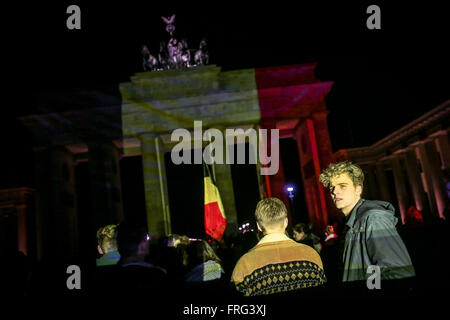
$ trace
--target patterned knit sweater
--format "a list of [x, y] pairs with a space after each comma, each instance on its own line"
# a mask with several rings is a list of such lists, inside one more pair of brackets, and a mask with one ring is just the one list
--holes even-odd
[[292, 240], [283, 240], [281, 241], [259, 243], [239, 259], [233, 271], [232, 278], [237, 290], [246, 296], [252, 296], [272, 294], [305, 288], [318, 286], [324, 284], [326, 280], [321, 259], [318, 253], [312, 248], [306, 245], [298, 243]]

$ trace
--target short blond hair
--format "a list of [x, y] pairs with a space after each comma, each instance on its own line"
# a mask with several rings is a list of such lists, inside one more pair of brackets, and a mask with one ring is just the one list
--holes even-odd
[[97, 240], [98, 244], [104, 253], [111, 251], [117, 250], [117, 244], [116, 240], [117, 236], [117, 225], [113, 224], [109, 225], [107, 225], [98, 229], [97, 234]]
[[285, 205], [280, 199], [271, 197], [273, 198], [267, 198], [262, 200], [258, 202], [255, 212], [255, 216], [256, 220], [260, 226], [264, 230], [266, 226], [271, 226], [284, 223], [285, 218], [287, 218], [287, 210]]
[[330, 188], [331, 184], [331, 179], [332, 179], [345, 173], [347, 173], [353, 183], [355, 187], [360, 186], [363, 188], [364, 178], [364, 174], [362, 169], [357, 165], [349, 161], [344, 161], [342, 162], [334, 163], [330, 164], [327, 168], [323, 170], [319, 178], [320, 181], [325, 188]]

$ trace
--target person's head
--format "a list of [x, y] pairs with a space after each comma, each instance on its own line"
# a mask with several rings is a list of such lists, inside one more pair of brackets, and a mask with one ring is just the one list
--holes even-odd
[[349, 214], [361, 197], [364, 179], [364, 173], [360, 167], [348, 161], [330, 164], [320, 175], [320, 180], [324, 187], [328, 188], [330, 190], [331, 196], [337, 208], [341, 210], [345, 215]]
[[336, 232], [336, 226], [334, 225], [327, 225], [324, 232], [325, 236], [327, 236], [331, 234], [335, 234]]
[[97, 242], [98, 244], [97, 249], [100, 254], [105, 254], [112, 251], [116, 251], [117, 249], [116, 236], [117, 238], [117, 225], [113, 224], [109, 225], [107, 225], [98, 229], [96, 236], [97, 236]]
[[257, 224], [259, 230], [266, 234], [278, 232], [282, 233], [285, 231], [288, 224], [287, 213], [286, 207], [282, 201], [276, 198], [267, 198], [260, 201], [257, 205], [255, 212], [255, 216]]
[[311, 232], [307, 224], [303, 223], [297, 223], [292, 229], [292, 235], [295, 241], [300, 241], [307, 237], [310, 232]]
[[165, 246], [172, 247], [180, 247], [189, 245], [189, 237], [185, 235], [171, 234], [164, 239], [165, 245]]
[[192, 267], [205, 262], [212, 260], [219, 263], [221, 262], [220, 258], [218, 257], [213, 249], [207, 241], [203, 240], [201, 241], [194, 241], [190, 242], [186, 249], [187, 256], [186, 263]]
[[405, 224], [408, 226], [416, 227], [419, 226], [423, 226], [423, 217], [421, 212], [414, 206], [410, 206], [405, 217]]
[[138, 259], [143, 260], [148, 253], [150, 241], [150, 237], [147, 231], [147, 228], [143, 226], [139, 226], [131, 223], [124, 222], [118, 225], [117, 232], [117, 244], [118, 250], [123, 260], [133, 257]]

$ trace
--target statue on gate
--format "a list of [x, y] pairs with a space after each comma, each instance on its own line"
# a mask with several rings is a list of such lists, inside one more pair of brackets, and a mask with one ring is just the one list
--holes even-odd
[[176, 69], [190, 68], [205, 65], [209, 63], [209, 55], [207, 49], [207, 44], [205, 38], [201, 41], [198, 50], [189, 49], [186, 39], [179, 40], [174, 36], [175, 28], [175, 21], [176, 15], [174, 14], [169, 17], [161, 17], [166, 25], [165, 30], [169, 33], [170, 37], [166, 47], [165, 41], [161, 41], [157, 57], [153, 56], [150, 52], [147, 46], [143, 45], [141, 52], [143, 56], [143, 71], [158, 71]]
[[204, 65], [209, 63], [209, 56], [207, 48], [207, 44], [206, 39], [202, 39], [200, 43], [199, 48], [195, 53], [194, 59], [196, 66], [199, 66]]
[[147, 71], [147, 69], [150, 71], [154, 71], [158, 69], [158, 61], [150, 52], [147, 46], [143, 45], [142, 48], [141, 52], [143, 56], [143, 67], [144, 71]]

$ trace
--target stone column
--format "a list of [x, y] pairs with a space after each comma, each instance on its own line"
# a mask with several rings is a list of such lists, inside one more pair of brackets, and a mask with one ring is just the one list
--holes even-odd
[[37, 259], [40, 260], [49, 254], [52, 235], [50, 234], [54, 232], [50, 226], [49, 220], [51, 216], [50, 212], [51, 208], [50, 197], [51, 192], [50, 187], [50, 150], [46, 147], [33, 147], [34, 155], [35, 173], [36, 195], [36, 239]]
[[[333, 155], [330, 137], [327, 122], [328, 110], [323, 110], [323, 111], [313, 113], [312, 117], [317, 145], [320, 167], [320, 171], [321, 171], [328, 167], [332, 160]], [[337, 213], [335, 205], [330, 197], [326, 195], [325, 200], [327, 210], [328, 218], [330, 218]], [[321, 185], [319, 182], [319, 188]], [[323, 106], [324, 109], [327, 107]]]
[[252, 144], [252, 146], [256, 152], [256, 164], [255, 166], [257, 179], [258, 181], [258, 189], [260, 197], [260, 199], [263, 199], [267, 197], [266, 183], [265, 176], [260, 173], [263, 171], [261, 171], [264, 167], [261, 162], [259, 158], [260, 139], [259, 134], [261, 128], [259, 125], [255, 125], [254, 128], [256, 132], [258, 139], [257, 145], [253, 146]]
[[327, 119], [328, 111], [322, 111], [320, 112], [316, 112], [312, 114], [312, 119], [314, 124], [314, 128], [317, 145], [319, 160], [321, 170], [325, 169], [331, 163], [332, 155], [332, 150], [330, 138], [328, 128]]
[[17, 239], [19, 226], [18, 225], [18, 211], [16, 206], [9, 201], [10, 203], [5, 204], [2, 200], [0, 207], [0, 255], [2, 258], [5, 253], [18, 250], [19, 248]]
[[[64, 235], [60, 239], [64, 239], [65, 245], [63, 250], [67, 249], [67, 256], [71, 257], [78, 254], [79, 247], [78, 238], [79, 238], [78, 229], [77, 200], [76, 195], [75, 172], [74, 173], [75, 161], [72, 154], [66, 148], [57, 148], [53, 153], [53, 166], [55, 181], [54, 187], [58, 189], [56, 201], [57, 207], [56, 215], [61, 224], [57, 223], [56, 226], [62, 225], [64, 226], [60, 233]], [[56, 241], [59, 242], [58, 238]]]
[[405, 158], [406, 168], [409, 182], [411, 186], [412, 191], [416, 208], [420, 211], [424, 210], [425, 200], [426, 202], [425, 196], [425, 192], [423, 187], [421, 175], [418, 166], [418, 161], [415, 153], [413, 150], [409, 150], [404, 154]]
[[380, 195], [379, 195], [377, 182], [376, 177], [376, 168], [374, 164], [370, 164], [366, 167], [367, 173], [367, 183], [363, 183], [366, 185], [367, 189], [368, 198], [371, 199], [380, 199]]
[[28, 243], [27, 212], [27, 205], [24, 204], [16, 206], [17, 210], [17, 214], [18, 234], [18, 250], [23, 252], [26, 255], [28, 255]]
[[222, 202], [225, 212], [227, 220], [227, 223], [238, 224], [234, 193], [233, 180], [232, 181], [231, 167], [226, 161], [225, 154], [228, 153], [228, 148], [234, 148], [234, 144], [229, 146], [226, 142], [226, 138], [225, 131], [221, 128], [220, 128], [225, 138], [223, 142], [224, 146], [224, 158], [221, 164], [214, 163], [213, 167], [214, 171], [215, 181], [221, 197]]
[[109, 142], [91, 141], [88, 145], [89, 168], [91, 195], [91, 203], [92, 213], [94, 217], [95, 230], [106, 225], [120, 223], [123, 219], [123, 208], [121, 188], [119, 158], [120, 158], [119, 151], [113, 143]]
[[44, 256], [50, 256], [59, 257], [63, 259], [72, 257], [78, 254], [78, 222], [74, 167], [74, 160], [71, 154], [64, 147], [44, 147], [42, 148], [35, 148], [36, 181], [37, 191], [36, 197], [37, 209], [36, 221], [37, 229], [37, 244], [38, 242], [37, 254], [38, 260]]
[[315, 136], [314, 124], [311, 119], [302, 120], [296, 129], [295, 137], [298, 145], [298, 149], [301, 168], [301, 172], [304, 185], [305, 198], [311, 222], [317, 230], [322, 230], [328, 222], [328, 213], [324, 189], [319, 180], [320, 173], [321, 173], [318, 153], [317, 148], [317, 144]]
[[381, 163], [377, 162], [376, 167], [376, 173], [378, 185], [379, 195], [380, 193], [381, 200], [391, 202], [392, 200], [390, 196], [387, 179], [384, 167], [385, 166]]
[[141, 134], [139, 137], [141, 144], [142, 160], [144, 179], [145, 198], [147, 215], [147, 222], [149, 233], [155, 237], [167, 235], [171, 233], [171, 225], [169, 204], [166, 171], [165, 173], [164, 152], [161, 140], [157, 135], [151, 134]]
[[0, 256], [4, 250], [8, 248], [9, 249], [18, 250], [22, 252], [33, 259], [36, 259], [36, 249], [35, 233], [33, 219], [34, 208], [33, 204], [34, 198], [34, 190], [29, 188], [23, 187], [25, 188], [17, 188], [0, 190]]
[[446, 169], [450, 168], [450, 147], [449, 140], [447, 132], [444, 132], [439, 134], [436, 138], [436, 142], [439, 148], [439, 150], [441, 157], [441, 161], [444, 169]]
[[395, 184], [396, 193], [400, 212], [403, 225], [405, 222], [405, 218], [408, 207], [408, 200], [406, 187], [405, 182], [405, 177], [403, 173], [401, 161], [400, 157], [397, 156], [391, 159]]
[[444, 191], [444, 183], [442, 177], [442, 171], [440, 165], [439, 158], [434, 141], [430, 141], [419, 145], [418, 150], [419, 156], [422, 164], [423, 172], [426, 184], [428, 196], [430, 204], [431, 214], [437, 216], [443, 217], [443, 212], [446, 205], [446, 199]]
[[258, 161], [255, 168], [258, 181], [258, 186], [260, 197], [260, 199], [263, 199], [269, 196], [268, 195], [266, 188], [269, 183], [267, 178], [267, 182], [266, 179], [264, 175], [261, 175], [261, 170], [264, 168], [262, 164], [258, 163], [260, 162]]
[[[262, 175], [262, 179], [266, 182], [266, 189], [268, 197], [275, 197], [282, 200], [288, 210], [288, 219], [290, 223], [292, 221], [291, 217], [291, 213], [292, 209], [290, 204], [286, 190], [285, 191], [286, 183], [284, 173], [284, 169], [280, 153], [278, 154], [279, 158], [279, 165], [278, 170], [275, 174], [271, 175]], [[263, 145], [262, 140], [259, 140], [259, 147], [265, 149], [265, 154], [270, 155], [268, 156], [273, 157], [272, 153], [271, 144], [271, 130], [276, 128], [276, 122], [273, 120], [266, 120], [261, 125], [261, 129], [267, 129], [267, 145]]]

